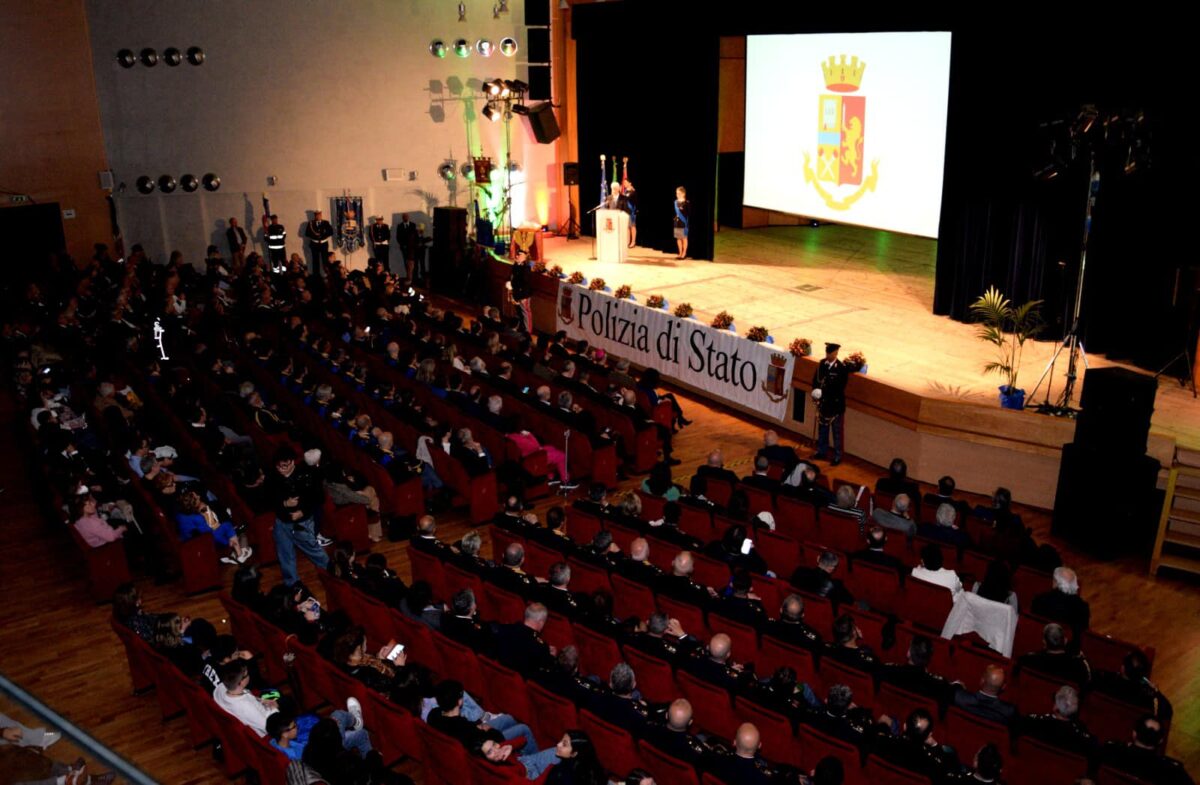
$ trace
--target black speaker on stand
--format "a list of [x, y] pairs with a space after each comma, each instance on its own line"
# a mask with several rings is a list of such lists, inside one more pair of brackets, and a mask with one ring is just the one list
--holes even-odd
[[431, 268], [430, 275], [433, 290], [445, 293], [451, 290], [453, 282], [460, 279], [464, 267], [467, 247], [466, 237], [467, 213], [466, 208], [450, 207], [434, 207], [433, 244], [431, 254]]
[[1086, 372], [1074, 442], [1063, 446], [1051, 532], [1104, 559], [1133, 553], [1148, 555], [1154, 541], [1162, 499], [1156, 487], [1160, 463], [1145, 454], [1157, 385], [1154, 377], [1121, 368], [1097, 368]]

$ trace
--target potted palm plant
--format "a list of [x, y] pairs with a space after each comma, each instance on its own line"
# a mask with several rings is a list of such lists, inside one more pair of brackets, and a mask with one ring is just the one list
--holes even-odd
[[1044, 327], [1041, 311], [1042, 300], [1034, 300], [1018, 306], [1012, 304], [996, 287], [992, 286], [969, 307], [978, 324], [977, 338], [996, 347], [997, 359], [984, 365], [984, 373], [998, 373], [1005, 382], [999, 388], [1000, 405], [1004, 408], [1020, 409], [1024, 407], [1025, 391], [1016, 386], [1025, 342], [1036, 336]]

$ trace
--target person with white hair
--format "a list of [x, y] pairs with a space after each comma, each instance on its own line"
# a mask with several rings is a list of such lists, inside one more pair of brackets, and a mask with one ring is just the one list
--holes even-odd
[[1098, 742], [1079, 719], [1078, 715], [1080, 699], [1077, 689], [1069, 685], [1064, 685], [1056, 691], [1053, 700], [1053, 707], [1050, 713], [1029, 715], [1019, 719], [1018, 727], [1021, 735], [1038, 741], [1053, 747], [1090, 758], [1098, 752]]
[[917, 526], [911, 516], [911, 500], [907, 494], [903, 493], [894, 496], [890, 510], [883, 507], [877, 507], [872, 514], [873, 521], [884, 528], [902, 532], [910, 537], [916, 534]]
[[1033, 599], [1030, 610], [1033, 614], [1062, 623], [1070, 627], [1072, 631], [1071, 649], [1077, 652], [1084, 633], [1090, 626], [1090, 605], [1079, 596], [1079, 581], [1075, 571], [1065, 566], [1060, 566], [1054, 570], [1052, 578], [1052, 588], [1048, 591], [1038, 595]]
[[951, 503], [942, 503], [937, 508], [935, 514], [935, 523], [922, 523], [918, 525], [917, 532], [920, 536], [933, 540], [955, 546], [961, 550], [970, 547], [972, 543], [971, 539], [964, 529], [960, 528], [960, 521], [958, 510]]

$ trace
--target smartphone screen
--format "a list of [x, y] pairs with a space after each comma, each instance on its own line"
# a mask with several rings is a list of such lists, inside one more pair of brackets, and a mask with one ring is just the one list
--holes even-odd
[[753, 540], [749, 538], [745, 538], [741, 546], [741, 552], [743, 555], [747, 555], [750, 553], [754, 546]]
[[403, 644], [397, 644], [388, 654], [386, 658], [390, 661], [395, 661], [399, 655], [403, 652], [405, 648]]

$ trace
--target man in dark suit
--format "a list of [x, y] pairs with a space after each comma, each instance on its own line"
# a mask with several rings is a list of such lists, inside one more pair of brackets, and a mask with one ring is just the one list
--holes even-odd
[[312, 221], [309, 221], [305, 232], [313, 262], [314, 272], [325, 276], [328, 270], [330, 248], [329, 243], [333, 235], [333, 228], [329, 221], [325, 220], [321, 210], [315, 210]]
[[769, 619], [761, 599], [752, 592], [752, 582], [749, 572], [739, 571], [732, 579], [729, 594], [721, 598], [712, 605], [711, 611], [729, 619], [761, 629]]
[[230, 217], [228, 223], [228, 227], [226, 231], [226, 237], [230, 252], [230, 262], [232, 269], [236, 272], [240, 272], [244, 263], [246, 248], [248, 244], [248, 237], [246, 232], [238, 223], [237, 219]]
[[832, 448], [831, 465], [837, 466], [842, 460], [844, 436], [844, 421], [846, 406], [845, 390], [849, 375], [848, 369], [838, 358], [839, 345], [835, 343], [825, 343], [826, 357], [819, 363], [812, 380], [813, 398], [816, 402], [818, 418], [818, 447], [812, 458], [823, 461]]
[[645, 630], [632, 633], [627, 642], [639, 650], [677, 666], [686, 658], [692, 656], [700, 646], [700, 641], [691, 635], [685, 633], [678, 621], [670, 619], [666, 613], [654, 612], [647, 621]]
[[961, 687], [955, 694], [954, 699], [955, 705], [980, 718], [1005, 725], [1009, 725], [1016, 715], [1016, 705], [999, 698], [1006, 685], [1006, 675], [1004, 669], [998, 665], [988, 665], [980, 681], [980, 690], [972, 693]]
[[1067, 567], [1057, 567], [1053, 573], [1053, 588], [1033, 598], [1030, 609], [1033, 614], [1062, 623], [1070, 627], [1072, 631], [1071, 649], [1076, 651], [1081, 644], [1083, 635], [1090, 626], [1090, 605], [1079, 596], [1079, 583], [1075, 571]]
[[405, 276], [411, 281], [416, 273], [421, 272], [415, 268], [419, 252], [418, 245], [418, 228], [409, 218], [408, 214], [404, 212], [401, 216], [401, 221], [396, 227], [395, 237], [398, 248], [402, 252], [406, 269]]
[[566, 562], [560, 561], [551, 565], [548, 574], [548, 582], [539, 586], [534, 595], [549, 609], [557, 613], [570, 617], [578, 615], [587, 605], [587, 597], [570, 591], [569, 586], [571, 575], [571, 569]]
[[390, 244], [391, 232], [382, 215], [376, 215], [369, 231], [374, 256], [380, 263], [385, 271], [390, 272]]
[[443, 543], [436, 537], [436, 519], [431, 515], [424, 515], [418, 520], [416, 536], [412, 538], [411, 545], [421, 551], [432, 554], [443, 560], [450, 559], [452, 552], [449, 546]]
[[495, 640], [491, 629], [480, 623], [477, 618], [477, 609], [475, 596], [471, 589], [462, 589], [453, 596], [451, 604], [451, 613], [442, 618], [441, 632], [456, 641], [470, 647], [478, 653], [493, 657], [495, 646]]
[[784, 476], [790, 474], [800, 460], [793, 448], [780, 444], [778, 433], [772, 430], [764, 431], [763, 442], [764, 446], [757, 451], [756, 457], [764, 457], [769, 461], [780, 463], [784, 465]]
[[651, 725], [645, 733], [645, 737], [654, 747], [676, 759], [697, 766], [704, 766], [712, 754], [700, 738], [690, 733], [690, 729], [693, 719], [693, 708], [688, 700], [680, 698], [672, 702], [667, 709], [666, 720], [663, 724]]
[[522, 568], [525, 561], [525, 550], [522, 544], [513, 542], [506, 547], [500, 563], [489, 579], [500, 588], [527, 597], [536, 590], [538, 583], [534, 577], [527, 574]]
[[878, 676], [881, 683], [887, 683], [904, 690], [936, 700], [943, 709], [952, 701], [957, 688], [940, 675], [931, 673], [928, 669], [933, 657], [934, 649], [931, 639], [923, 635], [916, 635], [911, 640], [908, 648], [906, 664], [885, 664], [878, 671]]
[[1101, 763], [1132, 775], [1142, 781], [1159, 785], [1194, 785], [1194, 781], [1178, 760], [1162, 755], [1160, 751], [1164, 740], [1163, 727], [1158, 719], [1148, 715], [1140, 718], [1134, 726], [1132, 740], [1125, 745], [1112, 740], [1104, 746], [1100, 757]]
[[867, 544], [866, 548], [851, 554], [851, 562], [862, 561], [893, 569], [901, 573], [909, 572], [907, 566], [898, 558], [890, 554], [886, 553], [884, 549], [887, 541], [887, 534], [881, 526], [873, 526], [868, 530], [866, 540]]
[[718, 449], [709, 453], [706, 464], [699, 466], [696, 471], [696, 475], [710, 479], [726, 481], [736, 488], [738, 481], [737, 475], [729, 469], [724, 468], [722, 452]]
[[1173, 708], [1170, 702], [1149, 679], [1151, 673], [1149, 660], [1141, 651], [1135, 650], [1127, 653], [1123, 660], [1119, 674], [1100, 670], [1093, 675], [1092, 686], [1094, 690], [1142, 708], [1165, 723], [1170, 721], [1173, 715]]
[[1043, 632], [1043, 647], [1040, 651], [1025, 653], [1018, 658], [1015, 673], [1028, 668], [1081, 687], [1087, 686], [1092, 677], [1091, 668], [1082, 653], [1068, 651], [1066, 632], [1062, 625], [1055, 622], [1046, 625]]
[[628, 557], [621, 559], [615, 563], [614, 569], [617, 574], [648, 586], [654, 585], [663, 575], [663, 571], [649, 561], [650, 546], [646, 538], [638, 537], [631, 542]]
[[572, 507], [603, 518], [610, 515], [610, 507], [607, 496], [607, 487], [602, 483], [592, 483], [588, 490], [588, 498], [575, 501]]
[[936, 493], [928, 493], [923, 497], [922, 504], [929, 505], [932, 510], [944, 503], [949, 503], [955, 508], [960, 520], [964, 520], [970, 511], [970, 505], [965, 501], [954, 497], [956, 483], [953, 477], [947, 475], [938, 479], [938, 489]]
[[719, 632], [711, 638], [707, 650], [682, 662], [683, 669], [700, 679], [732, 692], [739, 692], [745, 684], [753, 680], [753, 673], [734, 661], [732, 654], [732, 642], [728, 635]]
[[1078, 717], [1079, 703], [1079, 695], [1076, 689], [1068, 685], [1064, 685], [1055, 693], [1052, 713], [1026, 716], [1019, 718], [1018, 728], [1021, 735], [1030, 737], [1054, 747], [1078, 754], [1090, 759], [1097, 753], [1097, 740], [1087, 730]]
[[457, 433], [451, 447], [451, 455], [462, 464], [468, 474], [473, 477], [485, 474], [492, 469], [492, 458], [481, 444], [475, 440], [469, 428], [460, 428]]
[[607, 690], [597, 692], [586, 705], [588, 709], [603, 719], [628, 730], [636, 737], [643, 735], [648, 726], [650, 714], [649, 706], [645, 702], [634, 695], [637, 686], [634, 671], [627, 663], [619, 662], [611, 670]]
[[764, 456], [760, 455], [755, 460], [755, 465], [753, 474], [743, 477], [741, 483], [746, 486], [761, 489], [773, 493], [779, 489], [779, 482], [769, 477], [768, 473], [769, 465], [768, 459]]
[[824, 707], [811, 709], [801, 715], [804, 723], [812, 726], [828, 735], [860, 748], [868, 737], [868, 731], [873, 723], [870, 709], [854, 705], [852, 688], [843, 684], [833, 684], [828, 687]]
[[539, 603], [531, 603], [526, 607], [523, 622], [498, 626], [496, 637], [496, 649], [498, 658], [503, 665], [517, 671], [526, 677], [541, 670], [547, 670], [554, 666], [554, 651], [542, 638], [540, 634], [546, 623], [548, 612], [547, 607]]
[[658, 583], [656, 591], [677, 600], [706, 608], [717, 595], [714, 590], [694, 582], [691, 577], [694, 571], [694, 559], [691, 551], [682, 551], [672, 560], [672, 571], [670, 575], [665, 575]]
[[822, 641], [818, 632], [804, 622], [804, 607], [803, 598], [798, 594], [790, 594], [784, 600], [781, 606], [779, 619], [767, 621], [763, 634], [784, 642], [817, 653], [822, 649]]
[[839, 555], [831, 551], [823, 551], [819, 556], [815, 567], [798, 567], [791, 577], [791, 585], [802, 591], [829, 599], [836, 606], [843, 604], [853, 604], [855, 598], [846, 588], [841, 580], [833, 577], [840, 561]]
[[959, 526], [959, 516], [955, 506], [946, 502], [937, 507], [935, 514], [936, 522], [932, 524], [922, 523], [918, 525], [917, 532], [920, 536], [957, 547], [961, 550], [971, 546], [972, 542], [966, 531]]
[[738, 727], [734, 741], [735, 747], [733, 754], [715, 757], [713, 761], [713, 769], [723, 781], [740, 785], [771, 785], [781, 781], [774, 766], [759, 755], [761, 740], [759, 730], [751, 723], [744, 723]]
[[953, 749], [939, 743], [932, 737], [934, 720], [927, 710], [918, 708], [910, 712], [903, 724], [899, 736], [882, 733], [873, 735], [867, 742], [868, 750], [908, 770], [924, 775], [932, 782], [946, 782], [961, 769]]
[[829, 657], [854, 668], [873, 674], [879, 666], [879, 660], [869, 646], [862, 641], [862, 634], [853, 617], [847, 613], [835, 618], [832, 629], [833, 640], [824, 647], [823, 656]]
[[487, 400], [486, 410], [479, 413], [479, 418], [488, 425], [502, 434], [513, 433], [518, 430], [516, 419], [513, 415], [502, 413], [503, 405], [503, 398], [499, 395], [490, 395]]

